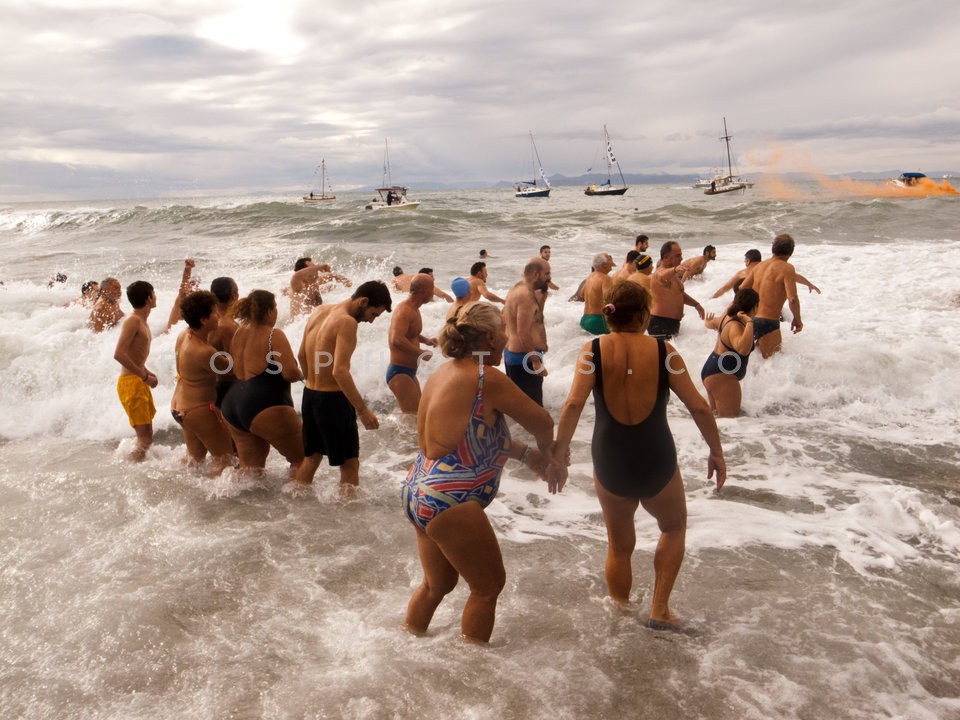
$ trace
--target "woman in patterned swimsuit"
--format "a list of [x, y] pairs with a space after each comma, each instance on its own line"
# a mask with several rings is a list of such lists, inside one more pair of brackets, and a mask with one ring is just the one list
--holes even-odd
[[[405, 624], [412, 632], [425, 632], [440, 601], [454, 588], [462, 575], [471, 591], [463, 611], [461, 630], [464, 637], [487, 642], [494, 626], [497, 598], [505, 583], [505, 571], [497, 538], [484, 510], [497, 493], [502, 468], [508, 458], [516, 458], [546, 480], [549, 462], [546, 455], [553, 439], [553, 421], [549, 414], [523, 393], [497, 366], [507, 339], [500, 311], [488, 303], [469, 302], [446, 322], [439, 336], [440, 351], [450, 359], [434, 372], [425, 385], [418, 413], [419, 452], [403, 488], [403, 506], [415, 529], [424, 578], [409, 602]], [[533, 435], [539, 450], [511, 442], [504, 415], [508, 415]], [[558, 483], [547, 480], [551, 493], [559, 489]]]

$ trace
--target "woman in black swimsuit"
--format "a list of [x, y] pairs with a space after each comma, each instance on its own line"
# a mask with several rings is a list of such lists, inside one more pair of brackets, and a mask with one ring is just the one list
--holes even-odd
[[255, 290], [235, 304], [233, 313], [240, 325], [230, 344], [230, 352], [237, 381], [230, 388], [223, 400], [221, 410], [229, 425], [237, 450], [241, 469], [263, 469], [271, 445], [290, 462], [292, 475], [304, 459], [301, 420], [293, 405], [290, 389], [291, 382], [301, 380], [302, 376], [296, 357], [284, 333], [274, 327], [277, 319], [277, 308], [274, 294], [264, 290]]
[[687, 407], [709, 446], [708, 479], [716, 473], [717, 490], [721, 489], [727, 474], [718, 429], [706, 400], [698, 393], [680, 356], [669, 343], [644, 334], [649, 320], [649, 292], [637, 283], [625, 282], [612, 286], [605, 295], [603, 308], [611, 333], [586, 343], [581, 349], [573, 384], [560, 418], [553, 456], [561, 462], [569, 458], [569, 446], [587, 398], [593, 391], [596, 413], [592, 445], [594, 481], [608, 535], [606, 578], [609, 594], [616, 603], [628, 605], [632, 583], [631, 556], [636, 543], [635, 512], [640, 505], [657, 520], [661, 533], [654, 558], [655, 585], [648, 627], [670, 628], [676, 621], [667, 604], [684, 555], [686, 522], [685, 496], [673, 441], [666, 419], [666, 403], [671, 389]]
[[714, 349], [701, 370], [701, 376], [710, 406], [718, 417], [731, 418], [739, 415], [741, 404], [741, 391], [740, 384], [746, 373], [749, 356], [754, 346], [754, 335], [753, 318], [756, 314], [759, 302], [759, 294], [751, 288], [742, 288], [737, 290], [734, 300], [722, 316], [708, 315], [704, 322], [707, 328], [718, 330], [717, 342]]

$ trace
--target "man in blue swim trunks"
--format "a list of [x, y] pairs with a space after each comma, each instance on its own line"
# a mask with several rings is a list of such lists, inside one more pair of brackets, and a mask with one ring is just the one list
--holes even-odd
[[795, 248], [795, 242], [789, 234], [782, 234], [775, 237], [772, 247], [773, 257], [752, 266], [741, 285], [742, 288], [752, 288], [758, 292], [760, 297], [757, 313], [753, 321], [755, 341], [763, 357], [767, 358], [779, 351], [782, 344], [782, 337], [780, 329], [780, 318], [784, 303], [787, 303], [792, 315], [791, 328], [794, 334], [799, 333], [803, 328], [800, 312], [800, 305], [797, 290], [797, 274], [793, 265], [788, 262]]
[[550, 264], [541, 258], [537, 257], [530, 260], [524, 268], [523, 279], [508, 292], [503, 312], [508, 341], [503, 353], [506, 374], [519, 388], [539, 405], [543, 405], [542, 384], [547, 371], [543, 363], [543, 355], [547, 349], [546, 333], [542, 308], [535, 293], [547, 290], [552, 276]]
[[434, 280], [431, 275], [422, 273], [414, 276], [409, 285], [409, 295], [407, 299], [399, 303], [392, 317], [389, 333], [390, 363], [386, 372], [386, 383], [396, 398], [402, 413], [416, 415], [421, 395], [421, 388], [417, 378], [417, 369], [420, 360], [429, 360], [432, 355], [430, 351], [421, 348], [421, 343], [430, 347], [435, 347], [437, 343], [436, 339], [424, 336], [422, 332], [422, 320], [420, 308], [432, 300], [434, 293]]
[[357, 425], [358, 418], [367, 430], [378, 429], [378, 419], [366, 405], [351, 374], [350, 365], [357, 341], [357, 330], [360, 322], [372, 322], [384, 312], [392, 310], [392, 301], [388, 287], [380, 281], [369, 281], [360, 285], [348, 299], [336, 305], [318, 307], [307, 321], [297, 358], [305, 378], [302, 407], [303, 434], [305, 459], [297, 471], [291, 490], [296, 494], [309, 487], [324, 455], [328, 456], [329, 465], [340, 467], [340, 492], [342, 497], [351, 497], [359, 483], [359, 435]]

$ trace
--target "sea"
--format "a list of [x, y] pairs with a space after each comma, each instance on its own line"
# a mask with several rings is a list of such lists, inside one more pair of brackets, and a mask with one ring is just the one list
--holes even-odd
[[[548, 199], [515, 199], [509, 190], [409, 192], [423, 204], [415, 212], [363, 211], [371, 193], [341, 193], [335, 203], [306, 207], [297, 195], [0, 204], [0, 718], [446, 718], [864, 719], [942, 720], [960, 715], [960, 198], [950, 192], [895, 193], [882, 183], [770, 182], [743, 193], [711, 197], [684, 185], [639, 185], [620, 198], [585, 197], [581, 188], [557, 187]], [[688, 550], [670, 604], [686, 625], [680, 633], [646, 630], [658, 528], [646, 513], [638, 512], [632, 607], [620, 612], [605, 597], [606, 536], [592, 482], [590, 447], [594, 412], [589, 401], [574, 438], [569, 483], [557, 496], [517, 463], [507, 463], [499, 495], [487, 511], [502, 547], [507, 576], [489, 646], [460, 640], [459, 620], [467, 592], [462, 582], [441, 605], [425, 637], [402, 630], [406, 603], [421, 578], [414, 533], [400, 506], [400, 487], [417, 449], [416, 432], [384, 384], [389, 315], [361, 328], [352, 373], [381, 428], [361, 433], [361, 491], [354, 501], [339, 500], [336, 469], [323, 464], [307, 497], [284, 495], [285, 463], [273, 452], [262, 480], [240, 480], [232, 470], [215, 479], [183, 463], [185, 444], [168, 411], [175, 382], [174, 343], [183, 323], [164, 333], [185, 258], [194, 258], [202, 286], [221, 274], [235, 277], [243, 294], [258, 288], [277, 292], [281, 328], [296, 349], [305, 326], [282, 293], [300, 256], [328, 263], [357, 283], [430, 267], [444, 290], [487, 250], [490, 289], [503, 297], [542, 244], [551, 245], [555, 291], [544, 307], [549, 343], [544, 406], [558, 419], [586, 334], [577, 326], [583, 305], [567, 301], [600, 251], [621, 262], [639, 233], [648, 234], [655, 257], [664, 241], [679, 241], [688, 259], [714, 244], [718, 256], [686, 289], [712, 313], [722, 312], [730, 298], [709, 299], [756, 247], [768, 258], [772, 239], [784, 231], [796, 238], [794, 264], [822, 293], [801, 289], [802, 333], [784, 332], [783, 352], [767, 360], [753, 356], [743, 384], [743, 416], [718, 421], [730, 474], [720, 493], [706, 476], [707, 447], [685, 407], [674, 397], [668, 408], [689, 508]], [[154, 336], [148, 367], [157, 374], [155, 443], [142, 465], [127, 461], [134, 437], [116, 395], [115, 329], [96, 336], [86, 326], [88, 311], [78, 304], [81, 282], [109, 276], [153, 283], [159, 303], [149, 320]], [[696, 378], [716, 339], [689, 307], [675, 345]], [[447, 309], [445, 301], [423, 307], [424, 334], [437, 334]], [[324, 300], [338, 303], [352, 291], [335, 286]], [[421, 382], [443, 361], [436, 357], [421, 367]]]

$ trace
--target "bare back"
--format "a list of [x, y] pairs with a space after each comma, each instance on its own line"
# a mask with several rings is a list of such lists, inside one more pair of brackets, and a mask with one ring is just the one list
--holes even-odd
[[621, 424], [636, 425], [649, 416], [656, 404], [659, 378], [659, 351], [656, 339], [641, 333], [614, 332], [600, 338], [604, 402], [614, 419]]
[[796, 272], [793, 266], [784, 259], [775, 256], [759, 263], [752, 267], [743, 282], [742, 287], [755, 289], [760, 297], [757, 313], [757, 317], [774, 320], [778, 320], [784, 304], [787, 300], [797, 301]]
[[325, 305], [315, 309], [306, 323], [298, 356], [301, 369], [305, 377], [306, 387], [313, 390], [320, 390], [319, 374], [324, 367], [328, 370], [332, 362], [332, 351], [329, 355], [319, 350], [319, 331], [326, 319], [337, 307], [336, 305]]
[[601, 314], [603, 304], [603, 299], [606, 292], [612, 284], [613, 280], [608, 274], [595, 270], [587, 278], [583, 288], [584, 306], [584, 314], [593, 315]]
[[[351, 357], [356, 344], [358, 323], [342, 305], [332, 306], [330, 313], [326, 315], [313, 335], [315, 339], [310, 356], [311, 363], [316, 356], [321, 360], [314, 373], [312, 389], [322, 391], [343, 391], [334, 374], [334, 360], [338, 351], [342, 355], [348, 352]], [[348, 367], [350, 359], [348, 356], [345, 360]]]
[[238, 380], [247, 380], [269, 369], [273, 373], [280, 374], [288, 383], [301, 379], [301, 374], [288, 340], [282, 331], [266, 324], [246, 323], [239, 327], [231, 343], [231, 353], [234, 363], [234, 372]]

